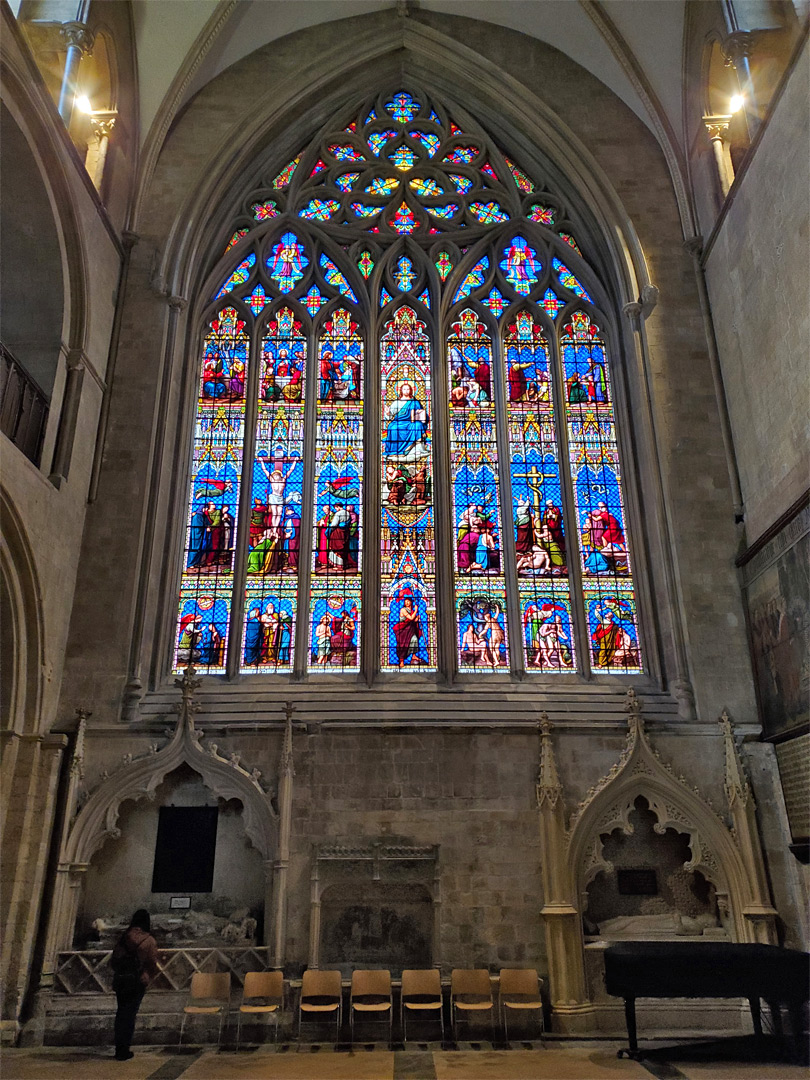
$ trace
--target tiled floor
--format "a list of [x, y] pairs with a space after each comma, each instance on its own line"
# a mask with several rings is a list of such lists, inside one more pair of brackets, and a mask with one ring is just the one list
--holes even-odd
[[810, 1073], [805, 1066], [762, 1060], [750, 1060], [749, 1048], [738, 1040], [706, 1046], [693, 1043], [677, 1045], [648, 1044], [645, 1060], [638, 1062], [616, 1058], [619, 1043], [610, 1041], [548, 1041], [544, 1048], [537, 1044], [530, 1049], [493, 1050], [486, 1042], [477, 1049], [461, 1043], [458, 1050], [443, 1050], [434, 1045], [392, 1052], [378, 1045], [356, 1047], [353, 1051], [303, 1045], [235, 1051], [194, 1048], [139, 1048], [129, 1062], [115, 1062], [107, 1049], [49, 1048], [5, 1051], [0, 1060], [1, 1080], [222, 1080], [471, 1080], [634, 1080], [808, 1080]]

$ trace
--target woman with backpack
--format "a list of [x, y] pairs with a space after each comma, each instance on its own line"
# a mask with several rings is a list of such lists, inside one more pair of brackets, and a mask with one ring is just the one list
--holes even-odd
[[150, 933], [151, 921], [148, 911], [140, 909], [133, 914], [129, 926], [119, 939], [112, 953], [111, 966], [114, 974], [113, 987], [117, 1000], [117, 1009], [114, 1028], [116, 1050], [115, 1060], [129, 1060], [134, 1056], [130, 1048], [135, 1026], [136, 1016], [149, 981], [158, 974], [156, 940]]

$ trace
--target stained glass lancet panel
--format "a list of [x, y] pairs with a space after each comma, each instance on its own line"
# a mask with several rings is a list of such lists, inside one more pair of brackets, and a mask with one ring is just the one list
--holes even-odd
[[541, 327], [528, 311], [521, 311], [505, 332], [506, 384], [511, 486], [524, 658], [527, 670], [557, 673], [575, 670], [575, 651], [567, 561], [567, 549], [562, 510], [563, 504], [550, 369], [549, 345]]
[[437, 670], [437, 656], [432, 441], [432, 404], [429, 339], [414, 310], [404, 305], [386, 325], [381, 341], [382, 415], [381, 452], [382, 497], [381, 516], [381, 670], [387, 671], [402, 669]]
[[245, 407], [245, 392], [249, 354], [249, 341], [244, 322], [233, 307], [225, 307], [213, 320], [204, 339], [195, 423], [193, 454], [173, 669], [178, 670], [191, 660], [202, 671], [213, 674], [224, 673], [229, 634], [237, 511], [241, 481]]
[[509, 666], [504, 575], [502, 553], [495, 408], [492, 397], [492, 343], [484, 325], [471, 309], [465, 309], [452, 325], [448, 341], [451, 480], [451, 502], [454, 532], [454, 577], [456, 634], [460, 672], [507, 671]]
[[575, 312], [563, 329], [561, 338], [571, 470], [578, 528], [580, 532], [584, 600], [593, 669], [600, 672], [635, 673], [642, 671], [635, 598], [627, 539], [626, 515], [616, 434], [611, 381], [604, 340], [599, 329], [584, 312]]
[[257, 673], [289, 673], [293, 668], [304, 466], [304, 383], [306, 367], [306, 343], [300, 322], [286, 306], [269, 322], [262, 338], [256, 433], [254, 453], [246, 576], [245, 623], [241, 671]]
[[319, 341], [318, 362], [319, 375], [316, 411], [315, 496], [310, 607], [309, 671], [359, 672], [360, 641], [363, 466], [363, 346], [357, 324], [348, 310], [338, 307], [326, 322]]

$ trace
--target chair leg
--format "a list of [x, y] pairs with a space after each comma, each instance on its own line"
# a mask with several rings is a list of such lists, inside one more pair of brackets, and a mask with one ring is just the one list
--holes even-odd
[[183, 1033], [187, 1015], [185, 1012], [182, 1019], [179, 1040], [178, 1045], [182, 1045]]
[[238, 1014], [237, 1025], [237, 1045], [236, 1043], [237, 1051], [240, 1047], [241, 1037], [241, 1029], [242, 1015], [241, 1010]]
[[224, 1010], [220, 1010], [220, 1020], [219, 1024], [218, 1037], [217, 1048], [219, 1049], [221, 1045], [221, 1037], [222, 1033], [225, 1014]]
[[507, 1044], [509, 1043], [508, 1028], [507, 1016], [507, 1012], [504, 1008], [502, 1020], [503, 1018], [504, 1037]]

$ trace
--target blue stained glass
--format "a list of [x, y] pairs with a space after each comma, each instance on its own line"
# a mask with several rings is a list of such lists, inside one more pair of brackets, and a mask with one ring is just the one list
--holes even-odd
[[418, 131], [409, 131], [409, 137], [418, 139], [427, 151], [430, 157], [434, 156], [440, 145], [441, 141], [439, 137], [435, 134]]
[[431, 305], [430, 302], [430, 296], [429, 291], [430, 290], [426, 289], [419, 295], [418, 299], [423, 305], [429, 309]]
[[407, 171], [413, 167], [418, 160], [418, 155], [411, 149], [406, 146], [399, 146], [389, 155], [389, 158], [396, 168], [402, 171]]
[[400, 123], [406, 123], [412, 120], [417, 114], [420, 107], [419, 103], [407, 92], [398, 92], [385, 106], [388, 112]]
[[344, 275], [330, 259], [323, 253], [320, 258], [320, 265], [323, 270], [327, 282], [355, 303], [357, 303], [357, 298]]
[[309, 263], [303, 245], [293, 232], [284, 233], [274, 246], [266, 261], [268, 274], [277, 284], [281, 292], [290, 292], [303, 277], [305, 269]]
[[561, 285], [592, 304], [594, 302], [575, 276], [557, 257], [552, 258], [552, 267], [558, 275]]
[[401, 256], [397, 262], [396, 268], [393, 275], [394, 281], [398, 289], [404, 292], [410, 291], [415, 281], [417, 276], [412, 263], [410, 259], [405, 256]]
[[509, 301], [503, 297], [497, 288], [494, 288], [489, 295], [485, 298], [483, 302], [498, 318], [502, 315], [504, 310], [509, 306]]
[[387, 130], [382, 132], [373, 132], [368, 135], [368, 142], [375, 156], [379, 156], [380, 152], [387, 142], [396, 136], [398, 133], [392, 130]]
[[387, 178], [375, 177], [365, 189], [366, 193], [378, 195], [386, 195], [397, 189], [400, 181], [392, 177]]
[[454, 216], [458, 211], [458, 205], [454, 204], [450, 204], [440, 207], [428, 207], [426, 208], [431, 215], [441, 219], [448, 219]]
[[499, 204], [495, 202], [481, 203], [476, 202], [469, 205], [470, 212], [483, 224], [491, 224], [504, 222], [509, 219], [509, 215], [503, 211]]
[[363, 153], [353, 146], [349, 144], [331, 144], [328, 148], [330, 152], [339, 160], [352, 161], [361, 161], [366, 159]]
[[543, 299], [543, 305], [544, 309], [552, 319], [556, 319], [558, 312], [566, 305], [556, 295], [552, 289], [547, 289], [544, 294]]
[[374, 206], [357, 202], [352, 202], [351, 208], [355, 215], [359, 217], [365, 217], [369, 218], [377, 216], [381, 211], [382, 207]]
[[429, 117], [430, 120], [439, 125], [441, 125], [441, 122], [435, 111], [431, 110]]
[[366, 118], [365, 123], [367, 124], [374, 120], [378, 118], [376, 110], [372, 109]]
[[432, 197], [443, 194], [443, 189], [436, 180], [429, 178], [414, 178], [409, 181], [409, 186], [419, 195], [423, 197]]
[[506, 279], [519, 294], [528, 295], [537, 282], [542, 271], [542, 266], [534, 249], [530, 247], [524, 237], [516, 236], [505, 251], [504, 257], [499, 265]]
[[263, 309], [269, 301], [269, 299], [262, 285], [258, 283], [250, 295], [245, 298], [254, 315], [258, 315]]
[[462, 194], [466, 194], [474, 185], [473, 180], [468, 177], [462, 176], [458, 174], [448, 174], [451, 180], [455, 186], [457, 191]]
[[303, 208], [299, 212], [299, 216], [306, 219], [324, 221], [329, 219], [340, 207], [340, 203], [334, 200], [313, 199]]
[[316, 315], [322, 305], [328, 302], [326, 297], [322, 296], [318, 290], [317, 286], [313, 285], [302, 300], [304, 304], [311, 315]]
[[391, 294], [382, 286], [380, 293], [380, 308], [384, 307], [387, 303], [391, 302], [392, 298]]
[[453, 304], [465, 298], [475, 289], [483, 285], [489, 266], [489, 258], [485, 255], [475, 265], [466, 276], [453, 297]]
[[218, 299], [238, 285], [244, 283], [248, 279], [250, 272], [256, 261], [256, 254], [250, 253], [232, 272], [216, 295], [215, 299]]
[[336, 186], [341, 190], [345, 192], [350, 191], [353, 185], [358, 178], [360, 174], [356, 172], [349, 173], [345, 173], [337, 177], [335, 181]]

